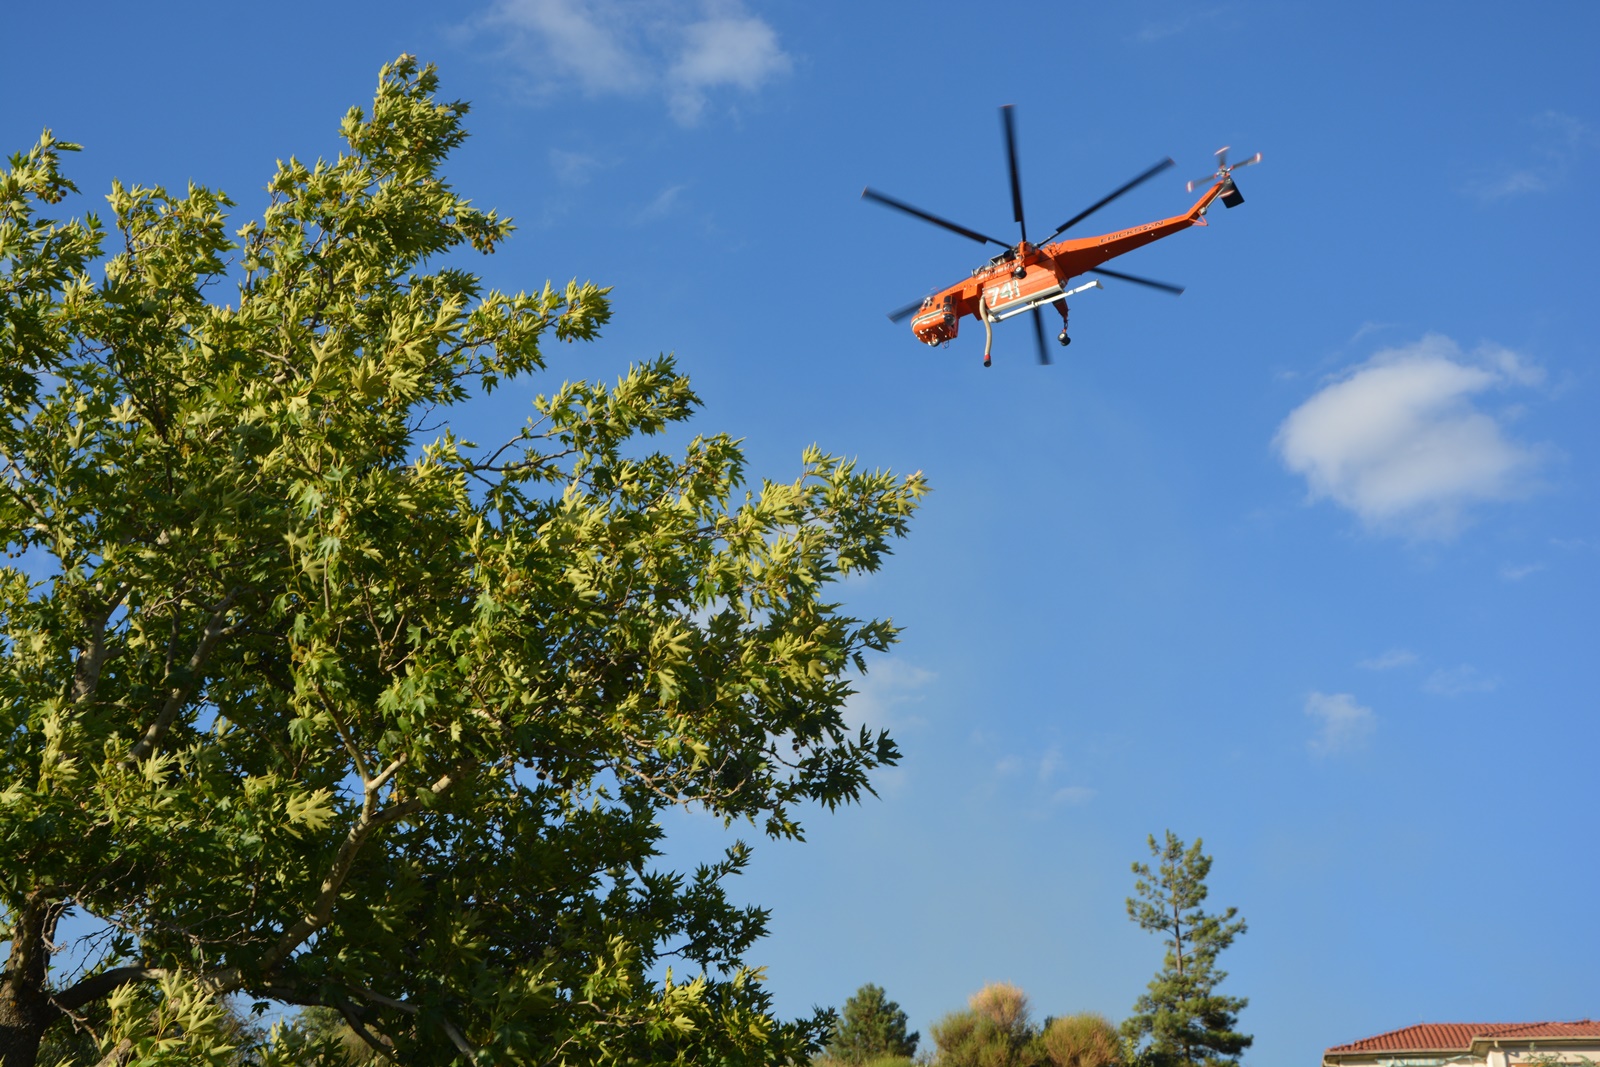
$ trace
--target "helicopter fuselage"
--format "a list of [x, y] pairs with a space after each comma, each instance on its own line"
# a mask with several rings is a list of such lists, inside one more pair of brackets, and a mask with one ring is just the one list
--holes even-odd
[[982, 321], [997, 322], [1038, 307], [1065, 299], [1071, 279], [1137, 248], [1196, 225], [1206, 225], [1205, 214], [1213, 199], [1228, 196], [1233, 188], [1231, 178], [1223, 178], [1210, 187], [1186, 213], [1103, 235], [1058, 241], [1041, 247], [1022, 242], [973, 271], [970, 277], [928, 297], [910, 323], [915, 336], [928, 345], [938, 345], [956, 337], [961, 317], [969, 315]]

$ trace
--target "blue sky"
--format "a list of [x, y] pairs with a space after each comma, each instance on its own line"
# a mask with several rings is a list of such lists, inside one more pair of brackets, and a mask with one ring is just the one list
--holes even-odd
[[[1313, 1063], [1323, 1047], [1420, 1021], [1569, 1019], [1598, 1015], [1600, 931], [1588, 916], [1600, 865], [1594, 786], [1600, 568], [1594, 241], [1590, 178], [1600, 165], [1600, 6], [1417, 3], [857, 4], [779, 0], [495, 0], [491, 3], [288, 3], [26, 6], [7, 13], [0, 128], [5, 152], [26, 149], [43, 125], [85, 146], [72, 171], [94, 207], [111, 180], [220, 186], [251, 216], [276, 157], [334, 154], [342, 110], [369, 100], [379, 65], [404, 50], [440, 65], [446, 95], [473, 100], [472, 138], [449, 170], [458, 189], [520, 221], [518, 237], [481, 269], [507, 289], [578, 276], [614, 286], [615, 322], [599, 344], [554, 353], [551, 375], [469, 413], [484, 440], [521, 422], [533, 391], [675, 350], [707, 402], [697, 428], [744, 436], [755, 473], [788, 478], [808, 442], [930, 479], [936, 490], [886, 570], [845, 590], [856, 612], [894, 615], [906, 640], [865, 679], [852, 714], [895, 731], [907, 756], [866, 806], [812, 819], [804, 846], [761, 846], [738, 891], [775, 909], [773, 936], [755, 951], [787, 1015], [877, 981], [925, 1029], [987, 980], [1016, 981], [1041, 1015], [1093, 1008], [1120, 1019], [1159, 964], [1160, 948], [1122, 909], [1147, 833], [1202, 836], [1215, 859], [1212, 901], [1239, 907], [1251, 929], [1225, 957], [1257, 1064]], [[1112, 282], [1073, 301], [1073, 346], [1037, 368], [1025, 322], [999, 326], [991, 370], [974, 323], [946, 350], [925, 349], [883, 313], [962, 276], [982, 259], [977, 245], [858, 200], [867, 183], [982, 231], [1011, 232], [997, 105], [1017, 105], [1024, 194], [1035, 227], [1067, 217], [1166, 154], [1179, 164], [1074, 231], [1079, 236], [1179, 213], [1219, 145], [1266, 156], [1239, 177], [1247, 204], [1112, 265], [1189, 287], [1179, 299]], [[686, 862], [719, 836], [696, 820], [677, 821]]]

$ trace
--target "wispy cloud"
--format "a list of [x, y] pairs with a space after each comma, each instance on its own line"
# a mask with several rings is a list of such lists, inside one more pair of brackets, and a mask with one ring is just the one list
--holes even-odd
[[1388, 330], [1397, 327], [1398, 323], [1366, 321], [1358, 328], [1352, 336], [1349, 343], [1354, 344], [1371, 334]]
[[1329, 499], [1355, 513], [1372, 530], [1423, 539], [1448, 539], [1460, 530], [1472, 505], [1522, 496], [1541, 457], [1541, 450], [1510, 440], [1503, 429], [1509, 414], [1482, 410], [1478, 400], [1486, 394], [1540, 383], [1543, 372], [1509, 349], [1486, 345], [1467, 355], [1448, 337], [1430, 333], [1411, 345], [1385, 350], [1338, 376], [1292, 412], [1280, 426], [1274, 444], [1285, 466], [1306, 479], [1311, 500]]
[[908, 708], [920, 702], [937, 676], [934, 672], [894, 659], [886, 659], [874, 663], [869, 672], [853, 680], [854, 692], [845, 705], [846, 716], [851, 722], [874, 729], [916, 727], [924, 724], [924, 720], [908, 712]]
[[1308, 749], [1317, 756], [1332, 756], [1354, 751], [1364, 746], [1376, 727], [1376, 716], [1370, 708], [1357, 704], [1351, 693], [1329, 694], [1313, 691], [1307, 698], [1303, 712], [1317, 721], [1317, 732], [1307, 743]]
[[1517, 582], [1545, 569], [1545, 565], [1541, 563], [1515, 564], [1508, 564], [1502, 566], [1499, 573], [1502, 579], [1509, 582]]
[[1361, 661], [1356, 665], [1364, 670], [1381, 671], [1390, 670], [1414, 664], [1419, 660], [1417, 654], [1407, 649], [1401, 648], [1393, 648], [1379, 655]]
[[662, 190], [643, 208], [637, 214], [636, 221], [642, 223], [661, 218], [673, 213], [680, 197], [686, 186], [680, 184], [667, 187]]
[[580, 186], [586, 184], [594, 172], [603, 166], [602, 161], [594, 156], [584, 153], [559, 149], [551, 149], [549, 153], [550, 166], [562, 184], [572, 186]]
[[1145, 19], [1131, 38], [1136, 43], [1149, 44], [1180, 36], [1214, 21], [1229, 11], [1232, 5], [1222, 5], [1199, 11], [1191, 11], [1163, 19]]
[[751, 93], [791, 70], [792, 62], [771, 25], [746, 11], [741, 0], [498, 0], [471, 26], [483, 36], [493, 33], [542, 95], [554, 95], [571, 86], [593, 96], [612, 95], [663, 99], [673, 117], [685, 126], [700, 121], [713, 94], [728, 89]]
[[[1062, 804], [1080, 805], [1087, 802], [1097, 794], [1095, 789], [1079, 784], [1061, 786], [1052, 784], [1067, 763], [1059, 746], [1052, 745], [1036, 756], [1009, 754], [995, 761], [993, 771], [996, 778], [1017, 781], [1015, 788], [1024, 790], [1032, 796], [1031, 804], [1043, 806], [1034, 808], [1034, 815], [1043, 816], [1049, 807]], [[1032, 785], [1027, 784], [1029, 776], [1033, 779]]]
[[1600, 133], [1576, 117], [1552, 110], [1533, 117], [1527, 122], [1532, 132], [1524, 149], [1524, 158], [1517, 163], [1483, 173], [1468, 184], [1466, 191], [1483, 205], [1522, 195], [1544, 193], [1565, 184], [1576, 164], [1600, 145]]
[[1423, 683], [1424, 691], [1436, 695], [1450, 697], [1473, 693], [1490, 692], [1498, 687], [1498, 679], [1486, 676], [1475, 667], [1464, 664], [1453, 668], [1442, 668], [1433, 672]]

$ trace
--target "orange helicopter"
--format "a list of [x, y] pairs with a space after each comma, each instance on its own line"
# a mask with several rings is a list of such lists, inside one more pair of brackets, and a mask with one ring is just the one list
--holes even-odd
[[984, 366], [991, 366], [992, 324], [1031, 310], [1040, 364], [1049, 364], [1040, 307], [1051, 303], [1061, 314], [1063, 326], [1056, 339], [1062, 346], [1069, 345], [1067, 297], [1102, 286], [1098, 280], [1071, 287], [1071, 281], [1086, 272], [1133, 283], [1178, 295], [1184, 288], [1104, 268], [1100, 265], [1131, 250], [1191, 227], [1207, 225], [1205, 216], [1212, 201], [1220, 198], [1225, 207], [1233, 208], [1244, 202], [1231, 174], [1235, 169], [1262, 161], [1261, 153], [1229, 165], [1226, 146], [1217, 152], [1217, 170], [1186, 185], [1189, 192], [1209, 181], [1212, 185], [1186, 213], [1100, 236], [1054, 241], [1065, 231], [1173, 165], [1173, 159], [1164, 159], [1057, 227], [1043, 242], [1036, 244], [1027, 240], [1020, 187], [1012, 105], [1005, 105], [1001, 110], [1015, 220], [1021, 229], [1021, 240], [1014, 245], [954, 223], [867, 187], [861, 196], [982, 243], [992, 243], [1005, 249], [960, 282], [889, 314], [894, 323], [912, 315], [912, 330], [918, 339], [933, 346], [956, 338], [961, 316], [972, 315], [985, 326]]

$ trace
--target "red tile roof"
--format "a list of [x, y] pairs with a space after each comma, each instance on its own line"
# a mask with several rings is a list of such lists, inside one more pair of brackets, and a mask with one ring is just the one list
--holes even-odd
[[1580, 1020], [1573, 1022], [1551, 1022], [1512, 1024], [1477, 1036], [1496, 1039], [1577, 1038], [1600, 1037], [1600, 1022], [1592, 1020]]
[[1528, 1040], [1560, 1038], [1600, 1038], [1600, 1021], [1580, 1020], [1572, 1022], [1494, 1023], [1441, 1023], [1419, 1024], [1327, 1049], [1327, 1054], [1400, 1051], [1468, 1051], [1476, 1040]]

